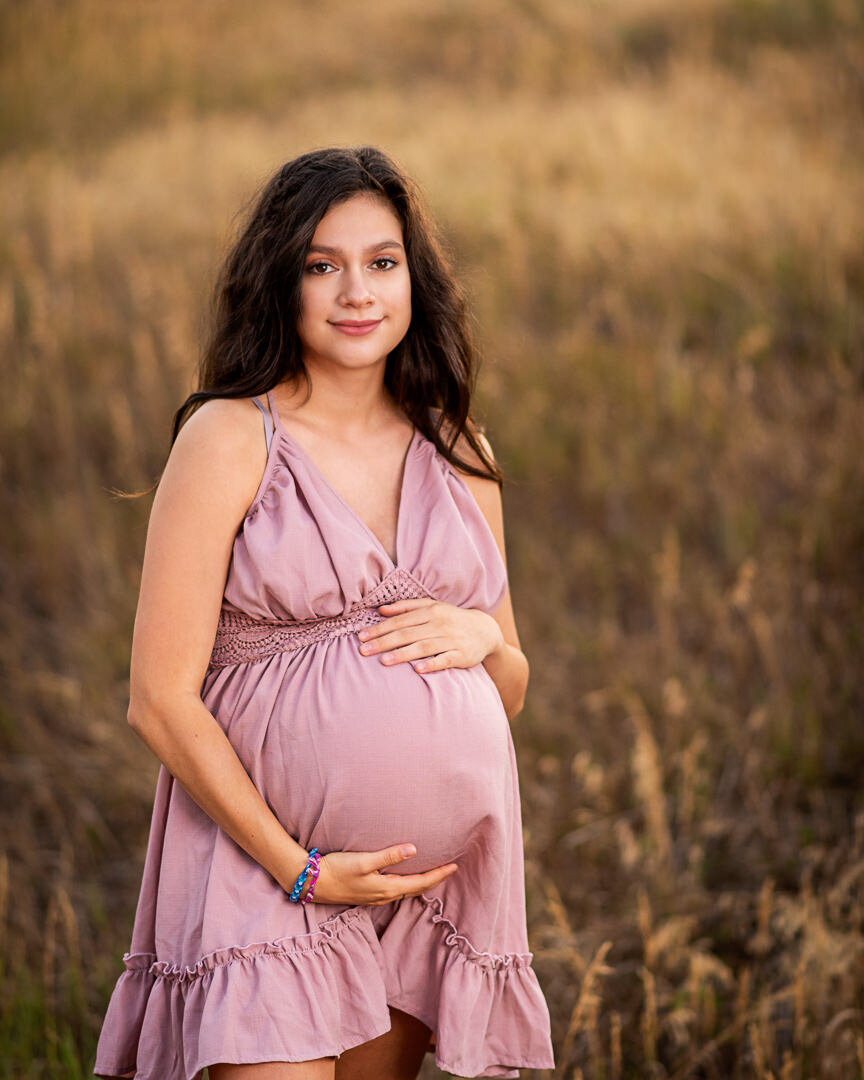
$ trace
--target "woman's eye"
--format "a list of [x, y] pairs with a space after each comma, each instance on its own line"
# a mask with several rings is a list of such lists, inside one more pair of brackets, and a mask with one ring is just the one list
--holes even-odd
[[[332, 264], [325, 261], [318, 261], [307, 266], [307, 271], [315, 276], [324, 276], [328, 268], [332, 268]], [[397, 260], [388, 256], [384, 256], [374, 260], [372, 265], [385, 264], [383, 269], [388, 270], [393, 266], [398, 264]], [[319, 273], [319, 267], [323, 269]]]

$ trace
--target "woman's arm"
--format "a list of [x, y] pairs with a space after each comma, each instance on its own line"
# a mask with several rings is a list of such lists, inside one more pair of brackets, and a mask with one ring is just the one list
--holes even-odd
[[[528, 661], [521, 649], [508, 585], [502, 602], [492, 615], [502, 631], [503, 641], [497, 649], [487, 655], [482, 663], [497, 686], [509, 720], [513, 719], [523, 708], [530, 674]], [[459, 470], [460, 474], [473, 494], [493, 533], [506, 566], [506, 556], [503, 517], [503, 507], [500, 488], [494, 480], [477, 477]], [[460, 439], [458, 445], [460, 456], [481, 465], [480, 459], [465, 441]], [[484, 434], [478, 432], [477, 436], [490, 456], [494, 459], [491, 447]]]
[[224, 732], [201, 698], [201, 687], [212, 650], [234, 538], [260, 482], [267, 458], [261, 412], [249, 400], [209, 400], [187, 420], [175, 441], [155, 495], [148, 526], [132, 646], [128, 723], [197, 804], [285, 888], [289, 888], [306, 863], [307, 852], [287, 833], [255, 787]]

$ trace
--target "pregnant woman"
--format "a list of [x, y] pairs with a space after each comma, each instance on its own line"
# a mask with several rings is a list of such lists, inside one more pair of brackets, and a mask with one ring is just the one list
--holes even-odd
[[506, 572], [499, 467], [469, 412], [475, 365], [464, 298], [414, 184], [381, 150], [363, 147], [314, 150], [287, 163], [264, 187], [227, 259], [216, 289], [215, 322], [195, 391], [176, 413], [171, 451], [158, 485], [149, 523], [132, 651], [128, 723], [161, 760], [132, 942], [103, 1019], [94, 1075], [172, 1080], [242, 1080], [412, 1080], [433, 1048], [437, 1067], [460, 1077], [519, 1077], [518, 1068], [554, 1068], [548, 1009], [528, 952], [518, 774], [509, 722], [521, 709], [529, 672], [515, 626]]

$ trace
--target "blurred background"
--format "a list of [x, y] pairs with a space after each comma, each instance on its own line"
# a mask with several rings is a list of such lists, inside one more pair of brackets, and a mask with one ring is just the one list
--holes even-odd
[[559, 1077], [605, 1080], [641, 1077], [794, 1079], [864, 1077], [864, 701], [861, 600], [864, 583], [864, 6], [860, 0], [394, 0], [379, 2], [20, 0], [0, 6], [0, 334], [3, 356], [0, 576], [0, 1078], [90, 1077], [98, 1029], [130, 935], [159, 763], [126, 725], [129, 651], [150, 497], [123, 501], [111, 491], [149, 488], [166, 459], [171, 415], [190, 390], [213, 280], [243, 208], [279, 164], [311, 147], [376, 143], [418, 179], [471, 294], [483, 355], [476, 407], [505, 473], [505, 522], [514, 609], [532, 673], [526, 708], [513, 723], [522, 787], [530, 944], [552, 1016]]

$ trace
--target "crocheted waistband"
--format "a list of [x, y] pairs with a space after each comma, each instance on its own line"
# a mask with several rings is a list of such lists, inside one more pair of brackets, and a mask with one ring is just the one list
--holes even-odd
[[431, 597], [430, 593], [408, 572], [397, 568], [389, 574], [372, 590], [346, 612], [338, 615], [304, 620], [264, 620], [223, 608], [220, 612], [209, 668], [216, 668], [260, 660], [277, 653], [299, 649], [318, 641], [351, 633], [388, 617], [377, 611], [378, 605], [408, 598]]

